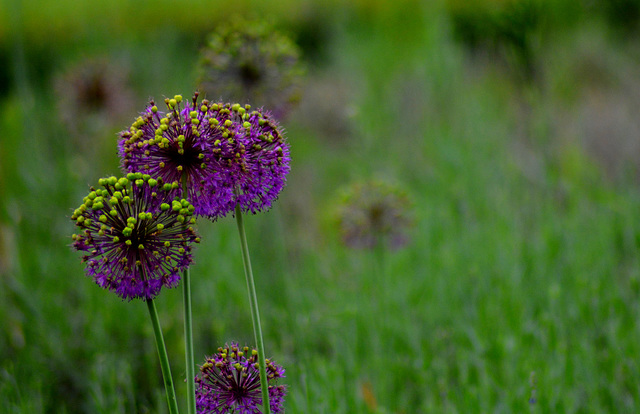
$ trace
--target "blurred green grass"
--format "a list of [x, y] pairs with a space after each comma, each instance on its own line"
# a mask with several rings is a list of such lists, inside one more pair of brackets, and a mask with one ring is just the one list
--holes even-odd
[[[629, 85], [638, 85], [638, 33], [621, 41], [606, 25], [607, 16], [565, 15], [563, 2], [538, 2], [554, 15], [525, 35], [535, 76], [526, 78], [513, 44], [493, 37], [489, 48], [476, 44], [470, 49], [456, 36], [453, 4], [384, 1], [343, 3], [243, 2], [230, 4], [201, 2], [176, 10], [173, 2], [96, 1], [91, 3], [5, 2], [0, 10], [2, 77], [8, 79], [0, 108], [0, 286], [0, 400], [6, 413], [167, 412], [147, 313], [140, 302], [123, 303], [85, 278], [78, 256], [68, 248], [73, 227], [68, 217], [88, 187], [101, 176], [118, 173], [114, 134], [127, 125], [114, 125], [97, 145], [114, 149], [98, 159], [82, 161], [55, 112], [54, 77], [70, 62], [102, 54], [127, 61], [139, 96], [138, 108], [149, 98], [192, 93], [198, 50], [208, 32], [230, 12], [267, 13], [303, 43], [312, 81], [327, 72], [348, 86], [349, 94], [327, 118], [350, 125], [346, 132], [330, 139], [300, 111], [283, 123], [293, 150], [289, 184], [271, 212], [246, 218], [268, 354], [286, 368], [289, 391], [285, 406], [292, 413], [562, 412], [571, 413], [636, 412], [640, 404], [638, 297], [640, 293], [637, 161], [632, 156], [613, 160], [614, 172], [583, 137], [607, 141], [610, 136], [593, 134], [591, 117], [621, 110], [618, 101], [632, 105], [638, 99]], [[211, 223], [198, 222], [203, 237], [193, 269], [196, 361], [230, 340], [251, 343], [251, 323], [235, 225], [230, 219]], [[409, 248], [388, 254], [384, 269], [376, 269], [374, 253], [343, 248], [329, 218], [339, 186], [377, 174], [404, 182], [414, 198], [416, 223]], [[181, 404], [184, 400], [181, 292], [165, 291], [157, 300]], [[472, 7], [501, 7], [510, 2], [473, 2]], [[592, 98], [601, 110], [589, 113]]]

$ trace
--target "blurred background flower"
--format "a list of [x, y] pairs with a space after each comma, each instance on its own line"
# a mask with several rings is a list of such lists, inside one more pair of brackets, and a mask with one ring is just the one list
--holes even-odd
[[69, 66], [55, 78], [55, 88], [58, 99], [58, 110], [61, 119], [78, 144], [84, 150], [95, 147], [95, 139], [103, 139], [104, 132], [130, 118], [134, 102], [134, 93], [130, 85], [128, 67], [119, 62], [104, 56], [84, 59]]
[[372, 180], [354, 183], [350, 186], [342, 190], [337, 213], [337, 218], [343, 242], [349, 247], [360, 248], [373, 248], [379, 245], [394, 249], [405, 246], [409, 241], [409, 228], [412, 223], [411, 216], [411, 204], [407, 193], [398, 186], [379, 180]]
[[300, 99], [302, 79], [304, 71], [299, 48], [291, 39], [266, 21], [237, 18], [223, 24], [211, 34], [208, 42], [201, 52], [198, 83], [200, 90], [209, 100], [220, 100], [231, 102], [247, 103], [256, 108], [263, 108], [279, 119], [285, 116]]

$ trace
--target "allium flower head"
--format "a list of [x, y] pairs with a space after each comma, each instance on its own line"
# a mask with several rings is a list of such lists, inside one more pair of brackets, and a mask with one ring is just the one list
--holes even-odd
[[373, 180], [366, 182], [358, 182], [343, 191], [337, 214], [338, 222], [344, 243], [350, 247], [363, 248], [372, 248], [381, 243], [389, 247], [396, 248], [402, 247], [408, 243], [407, 230], [412, 221], [409, 216], [410, 202], [407, 194], [399, 188], [386, 182]]
[[126, 178], [111, 177], [99, 179], [99, 188], [92, 188], [81, 204], [71, 216], [78, 228], [78, 233], [72, 236], [75, 250], [87, 252], [82, 261], [86, 263], [86, 273], [100, 286], [114, 292], [123, 299], [153, 299], [160, 291], [163, 286], [170, 288], [178, 284], [180, 271], [185, 269], [192, 262], [191, 245], [200, 241], [192, 225], [196, 221], [192, 216], [195, 208], [186, 200], [176, 198], [177, 185], [166, 184], [143, 173], [129, 173]]
[[[197, 215], [206, 215], [209, 211], [209, 201], [211, 190], [211, 177], [214, 172], [211, 163], [211, 145], [213, 136], [217, 128], [215, 119], [209, 124], [208, 106], [198, 107], [196, 93], [191, 104], [187, 103], [182, 107], [182, 96], [178, 95], [171, 99], [164, 99], [169, 111], [161, 112], [152, 100], [144, 112], [140, 115], [129, 129], [120, 133], [119, 149], [122, 166], [125, 172], [142, 172], [162, 179], [167, 183], [177, 183], [179, 195], [189, 199], [195, 205]], [[182, 194], [183, 183], [186, 187], [188, 194]]]
[[198, 105], [196, 93], [191, 103], [182, 107], [180, 95], [166, 101], [169, 112], [161, 113], [152, 101], [147, 109], [134, 123], [130, 129], [122, 132], [119, 147], [124, 170], [134, 172], [140, 171], [161, 178], [168, 183], [176, 183], [182, 196], [182, 181], [187, 189], [186, 197], [194, 204], [197, 215], [213, 218], [224, 216], [239, 204], [242, 210], [254, 212], [268, 209], [284, 186], [289, 168], [289, 148], [277, 123], [269, 114], [251, 110], [249, 104], [243, 107], [238, 104], [211, 103], [205, 99]]
[[304, 71], [299, 60], [300, 52], [297, 46], [286, 36], [264, 22], [253, 22], [240, 19], [224, 26], [211, 35], [207, 46], [202, 50], [199, 68], [199, 88], [211, 99], [220, 99], [226, 101], [247, 102], [257, 107], [267, 107], [279, 118], [284, 116], [293, 105], [299, 101], [300, 97], [302, 75]]
[[[200, 373], [196, 378], [196, 402], [198, 414], [230, 414], [234, 413], [247, 414], [261, 414], [257, 406], [262, 404], [261, 387], [258, 366], [257, 350], [246, 347], [240, 348], [236, 342], [218, 349], [218, 353], [207, 359], [200, 369]], [[286, 392], [286, 386], [277, 384], [278, 379], [284, 377], [284, 369], [267, 359], [265, 359], [271, 413], [279, 413], [283, 411], [283, 403]]]
[[232, 105], [212, 104], [213, 113], [220, 122], [218, 137], [213, 143], [213, 163], [216, 174], [217, 187], [216, 192], [217, 196], [212, 200], [215, 204], [212, 216], [223, 216], [234, 210], [235, 206], [239, 205], [242, 211], [254, 213], [268, 209], [284, 187], [290, 167], [289, 147], [276, 121], [268, 114], [258, 111], [249, 112], [237, 104]]

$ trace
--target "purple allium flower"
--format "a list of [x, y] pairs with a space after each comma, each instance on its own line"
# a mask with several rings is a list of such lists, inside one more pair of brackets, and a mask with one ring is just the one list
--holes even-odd
[[380, 244], [393, 248], [400, 248], [408, 243], [407, 231], [412, 221], [409, 214], [411, 203], [407, 194], [398, 187], [383, 181], [374, 180], [366, 182], [357, 182], [342, 191], [340, 203], [337, 212], [337, 218], [344, 243], [348, 246], [358, 248], [372, 248]]
[[244, 19], [237, 19], [219, 27], [216, 32], [211, 34], [207, 46], [202, 50], [199, 68], [199, 88], [210, 99], [218, 99], [226, 101], [247, 102], [256, 107], [267, 107], [280, 119], [300, 100], [302, 78], [305, 71], [300, 61], [300, 51], [296, 44], [288, 37], [264, 21], [248, 21]]
[[171, 288], [177, 285], [180, 279], [179, 272], [187, 268], [192, 261], [191, 244], [200, 241], [192, 225], [196, 221], [192, 216], [195, 208], [186, 200], [176, 198], [177, 185], [163, 184], [162, 180], [140, 173], [129, 173], [126, 178], [109, 177], [100, 179], [98, 189], [92, 187], [90, 192], [71, 216], [79, 228], [79, 233], [72, 236], [74, 249], [88, 253], [82, 259], [86, 264], [86, 273], [100, 286], [114, 292], [123, 299], [153, 299], [163, 287]]
[[[257, 351], [248, 347], [240, 348], [236, 342], [218, 349], [218, 353], [207, 359], [200, 369], [200, 375], [196, 377], [196, 406], [198, 414], [230, 414], [234, 413], [247, 414], [261, 414], [257, 406], [262, 404], [261, 388], [258, 365]], [[266, 368], [269, 398], [271, 412], [278, 413], [283, 411], [283, 404], [287, 388], [283, 385], [277, 385], [277, 379], [284, 377], [284, 369], [266, 358]]]
[[[161, 178], [168, 183], [184, 183], [187, 189], [187, 197], [194, 205], [196, 214], [214, 219], [226, 215], [239, 204], [243, 211], [257, 212], [268, 209], [284, 186], [289, 168], [289, 148], [277, 123], [270, 115], [257, 111], [250, 111], [250, 105], [242, 107], [238, 104], [211, 103], [205, 99], [198, 105], [196, 92], [192, 101], [181, 108], [181, 96], [165, 100], [170, 112], [165, 114], [159, 111], [152, 100], [146, 111], [137, 119], [129, 130], [121, 132], [119, 146], [123, 170], [134, 172], [140, 171]], [[180, 196], [183, 188], [178, 184]]]
[[276, 121], [268, 114], [257, 111], [248, 112], [237, 104], [231, 105], [213, 104], [214, 114], [220, 121], [218, 138], [213, 142], [213, 162], [217, 180], [216, 194], [212, 200], [214, 209], [210, 216], [219, 217], [233, 211], [238, 204], [242, 211], [255, 213], [269, 209], [272, 203], [278, 196], [285, 184], [290, 167], [289, 147]]
[[165, 103], [169, 109], [167, 113], [159, 111], [153, 100], [142, 114], [136, 120], [130, 128], [120, 133], [119, 149], [122, 167], [125, 172], [142, 172], [162, 179], [167, 183], [176, 183], [178, 187], [178, 195], [184, 196], [181, 183], [185, 184], [187, 189], [186, 196], [196, 208], [195, 213], [199, 215], [206, 215], [210, 210], [208, 203], [211, 190], [211, 177], [214, 172], [211, 163], [212, 124], [205, 120], [208, 110], [208, 106], [197, 107], [197, 94], [195, 94], [192, 105], [188, 103], [181, 109], [182, 96], [177, 95], [172, 99], [166, 99]]

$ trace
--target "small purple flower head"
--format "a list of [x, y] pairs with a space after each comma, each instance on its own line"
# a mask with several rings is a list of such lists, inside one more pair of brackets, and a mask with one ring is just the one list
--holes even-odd
[[111, 177], [99, 179], [99, 188], [91, 188], [89, 193], [71, 217], [80, 230], [72, 236], [74, 249], [87, 253], [82, 259], [86, 266], [86, 273], [100, 286], [114, 292], [123, 299], [152, 299], [157, 296], [163, 286], [169, 288], [175, 287], [179, 281], [179, 272], [187, 268], [192, 261], [191, 245], [200, 241], [193, 227], [195, 221], [192, 217], [195, 208], [186, 200], [176, 198], [177, 185], [163, 184], [162, 180], [140, 173], [129, 173], [126, 178]]
[[212, 144], [212, 163], [214, 167], [216, 184], [215, 194], [212, 200], [212, 218], [224, 216], [235, 209], [237, 204], [243, 212], [255, 213], [269, 209], [285, 185], [287, 175], [290, 170], [290, 162], [289, 147], [277, 123], [269, 114], [258, 111], [248, 111], [251, 107], [244, 108], [237, 104], [213, 104], [213, 115], [220, 121], [216, 138]]
[[[200, 369], [200, 375], [196, 377], [196, 406], [198, 414], [231, 414], [235, 413], [246, 414], [261, 414], [257, 406], [262, 405], [261, 388], [258, 365], [258, 354], [256, 350], [248, 347], [240, 348], [237, 343], [232, 343], [223, 347], [218, 348], [218, 353], [207, 359]], [[277, 385], [277, 379], [284, 377], [284, 368], [266, 359], [266, 368], [270, 408], [273, 413], [282, 413], [286, 389], [285, 385]]]
[[357, 182], [342, 191], [341, 198], [337, 212], [337, 219], [344, 243], [348, 246], [356, 248], [372, 248], [381, 244], [391, 248], [400, 248], [409, 242], [407, 232], [412, 220], [409, 215], [411, 203], [407, 194], [397, 186], [381, 181], [373, 180], [365, 182]]

